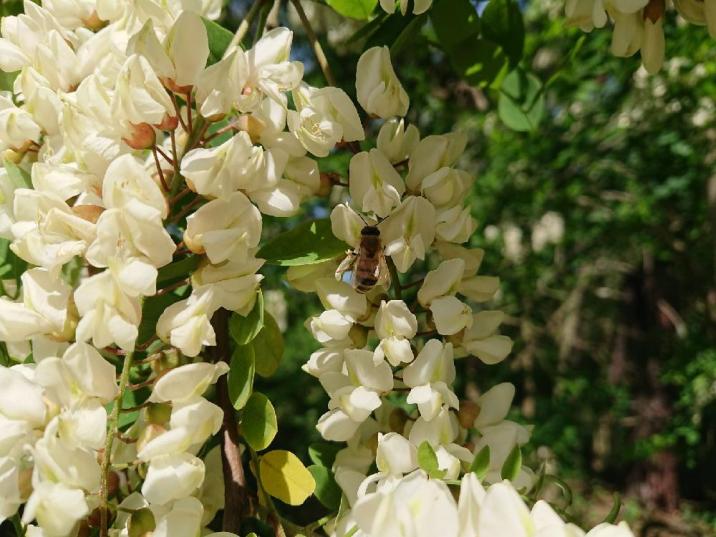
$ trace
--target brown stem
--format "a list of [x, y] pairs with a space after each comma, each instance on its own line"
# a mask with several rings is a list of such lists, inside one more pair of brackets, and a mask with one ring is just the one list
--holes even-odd
[[[190, 129], [188, 128], [186, 123], [182, 117], [179, 105], [177, 101], [176, 96], [173, 92], [169, 92], [171, 96], [172, 102], [176, 113], [180, 123], [183, 129], [186, 133], [190, 133]], [[171, 131], [171, 135], [173, 135], [175, 131]]]
[[[218, 399], [219, 405], [224, 412], [222, 431], [222, 462], [225, 486], [225, 507], [223, 515], [222, 530], [239, 534], [241, 522], [250, 509], [250, 500], [247, 488], [245, 475], [241, 457], [239, 436], [235, 412], [229, 396], [227, 376], [223, 375], [217, 383]], [[216, 335], [217, 345], [211, 349], [213, 358], [215, 362], [223, 361], [228, 363], [230, 358], [229, 334], [228, 329], [229, 311], [220, 308], [213, 317], [212, 322]]]
[[155, 163], [160, 179], [163, 188], [166, 193], [170, 190], [168, 186], [162, 169], [158, 158], [157, 147], [155, 144], [152, 148], [152, 153], [154, 157]]
[[321, 44], [301, 4], [300, 0], [291, 0], [298, 14], [313, 50], [314, 54], [327, 82], [331, 86], [337, 86], [336, 80]]

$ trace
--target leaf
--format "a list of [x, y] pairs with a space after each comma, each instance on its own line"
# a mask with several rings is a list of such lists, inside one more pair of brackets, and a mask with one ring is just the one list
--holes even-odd
[[397, 40], [400, 35], [411, 23], [416, 17], [412, 14], [404, 16], [399, 13], [394, 13], [385, 18], [376, 29], [372, 32], [364, 45], [364, 50], [376, 46], [391, 46]]
[[6, 72], [0, 71], [0, 90], [4, 91], [13, 92], [14, 82], [18, 75], [19, 75], [20, 71], [10, 72]]
[[142, 537], [146, 535], [150, 535], [156, 528], [155, 518], [153, 512], [148, 508], [142, 508], [131, 513], [127, 526], [128, 536], [131, 537]]
[[251, 342], [263, 328], [264, 322], [264, 303], [262, 291], [259, 289], [257, 293], [257, 298], [251, 311], [244, 317], [236, 313], [232, 314], [229, 321], [229, 332], [232, 338], [237, 345], [245, 345]]
[[194, 272], [199, 265], [202, 256], [193, 256], [193, 255], [174, 262], [159, 269], [157, 280], [157, 285], [160, 286], [188, 277]]
[[208, 65], [211, 65], [221, 60], [225, 52], [232, 40], [234, 35], [233, 33], [215, 22], [202, 18], [205, 27], [207, 32], [210, 53], [208, 61]]
[[479, 451], [473, 460], [470, 467], [470, 471], [475, 473], [479, 479], [483, 479], [486, 476], [489, 469], [490, 459], [490, 448], [488, 444]]
[[267, 264], [286, 266], [296, 266], [320, 263], [343, 255], [349, 246], [332, 235], [330, 219], [326, 218], [301, 223], [292, 229], [277, 236], [262, 247], [255, 256], [265, 259]]
[[272, 376], [279, 367], [284, 351], [284, 341], [283, 336], [273, 316], [269, 313], [265, 313], [263, 327], [253, 340], [253, 344], [256, 360], [256, 372], [261, 376], [265, 378]]
[[482, 31], [483, 37], [501, 46], [509, 58], [511, 66], [516, 66], [521, 59], [524, 50], [525, 34], [523, 17], [518, 4], [513, 0], [490, 0], [482, 15]]
[[472, 85], [480, 87], [488, 86], [500, 78], [502, 73], [507, 70], [508, 60], [500, 46], [484, 39], [470, 37], [455, 48], [450, 57], [454, 67], [460, 76]]
[[366, 20], [370, 18], [370, 16], [378, 3], [378, 0], [326, 0], [327, 4], [340, 14], [348, 17], [360, 20]]
[[429, 12], [430, 18], [440, 43], [447, 52], [451, 52], [462, 42], [469, 38], [478, 36], [480, 31], [480, 20], [475, 8], [469, 0], [441, 0], [436, 2]]
[[381, 10], [378, 15], [369, 22], [356, 31], [353, 35], [350, 36], [346, 42], [346, 44], [350, 44], [370, 36], [379, 28], [382, 23], [388, 16], [388, 15], [385, 11]]
[[323, 442], [317, 442], [309, 446], [308, 451], [309, 457], [314, 464], [331, 468], [334, 463], [336, 455], [344, 446], [335, 443]]
[[265, 449], [270, 445], [277, 433], [278, 429], [277, 420], [275, 410], [269, 399], [263, 394], [259, 392], [252, 393], [245, 406], [242, 414], [241, 429], [243, 435], [249, 445], [256, 451], [260, 451]]
[[424, 470], [431, 478], [441, 478], [446, 474], [446, 470], [441, 470], [439, 467], [437, 456], [433, 448], [427, 441], [423, 441], [418, 448], [418, 461], [420, 468]]
[[329, 469], [321, 465], [312, 465], [307, 468], [315, 480], [316, 486], [314, 494], [319, 501], [327, 508], [333, 511], [337, 510], [340, 505], [342, 495], [342, 491], [336, 482], [332, 473]]
[[264, 489], [268, 494], [290, 505], [300, 505], [315, 491], [316, 483], [312, 475], [306, 468], [297, 456], [286, 450], [275, 450], [266, 454], [261, 458], [259, 466], [260, 479]]
[[502, 84], [500, 96], [498, 103], [498, 112], [501, 119], [508, 127], [516, 131], [525, 132], [534, 130], [540, 122], [545, 110], [544, 92], [540, 80], [532, 74], [519, 70], [515, 70], [506, 77]]
[[392, 44], [390, 48], [391, 57], [394, 58], [398, 56], [403, 50], [419, 33], [427, 19], [428, 15], [424, 13], [414, 18], [406, 27], [405, 27]]
[[232, 355], [228, 380], [230, 400], [235, 409], [240, 410], [245, 406], [252, 392], [255, 373], [255, 359], [252, 345], [247, 345], [237, 346]]
[[522, 466], [522, 456], [520, 446], [516, 445], [509, 454], [502, 467], [500, 475], [502, 479], [513, 480], [518, 476]]
[[3, 165], [7, 172], [10, 179], [16, 188], [33, 188], [30, 176], [30, 174], [9, 160], [5, 159], [4, 158]]

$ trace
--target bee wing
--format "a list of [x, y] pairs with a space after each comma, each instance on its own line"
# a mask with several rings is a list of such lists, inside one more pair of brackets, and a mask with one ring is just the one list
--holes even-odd
[[390, 271], [388, 267], [385, 255], [381, 252], [380, 258], [376, 272], [377, 283], [376, 285], [382, 286], [386, 288], [389, 288], [391, 284], [391, 278]]

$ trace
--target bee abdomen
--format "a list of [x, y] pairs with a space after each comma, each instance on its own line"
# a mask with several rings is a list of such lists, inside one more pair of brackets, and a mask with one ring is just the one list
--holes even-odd
[[377, 279], [372, 276], [368, 277], [362, 278], [357, 278], [355, 289], [361, 293], [366, 293], [373, 289], [377, 283]]

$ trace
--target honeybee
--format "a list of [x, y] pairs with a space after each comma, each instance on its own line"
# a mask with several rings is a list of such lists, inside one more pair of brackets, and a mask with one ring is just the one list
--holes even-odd
[[389, 286], [390, 282], [390, 276], [378, 227], [367, 225], [361, 229], [361, 239], [357, 249], [349, 251], [347, 256], [336, 270], [336, 279], [341, 280], [344, 273], [352, 269], [352, 286], [360, 293], [368, 293], [377, 285]]

